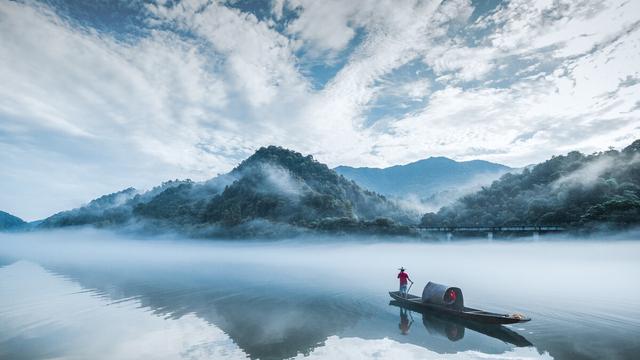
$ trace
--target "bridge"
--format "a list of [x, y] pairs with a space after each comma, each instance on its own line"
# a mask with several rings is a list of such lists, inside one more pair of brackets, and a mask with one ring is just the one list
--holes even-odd
[[531, 233], [536, 241], [539, 237], [540, 233], [561, 232], [567, 230], [563, 227], [557, 226], [546, 226], [524, 225], [522, 226], [464, 226], [442, 227], [416, 227], [417, 232], [422, 234], [427, 233], [445, 233], [448, 241], [452, 238], [454, 233], [461, 233], [467, 235], [472, 235], [482, 233], [486, 233], [489, 240], [493, 239], [494, 233], [522, 233], [523, 235], [526, 233]]

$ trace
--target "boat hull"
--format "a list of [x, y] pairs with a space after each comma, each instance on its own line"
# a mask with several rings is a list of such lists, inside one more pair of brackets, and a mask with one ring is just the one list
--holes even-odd
[[422, 302], [421, 298], [417, 296], [409, 294], [405, 298], [397, 291], [389, 292], [389, 294], [392, 298], [401, 304], [423, 310], [430, 310], [448, 314], [448, 315], [485, 324], [512, 324], [530, 321], [530, 318], [523, 318], [513, 317], [507, 314], [501, 314], [488, 312], [472, 308], [465, 307], [461, 310], [454, 309], [444, 306]]

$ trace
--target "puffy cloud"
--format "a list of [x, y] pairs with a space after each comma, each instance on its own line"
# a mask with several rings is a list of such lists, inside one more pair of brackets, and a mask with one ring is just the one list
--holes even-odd
[[356, 22], [357, 18], [356, 15], [363, 10], [361, 6], [365, 5], [357, 1], [350, 2], [332, 1], [320, 2], [312, 1], [297, 0], [287, 2], [287, 6], [293, 9], [297, 9], [300, 13], [299, 17], [292, 21], [287, 27], [287, 32], [296, 36], [302, 39], [318, 52], [323, 52], [328, 51], [332, 52], [343, 50], [355, 35], [355, 27], [363, 25]]
[[483, 79], [495, 66], [494, 62], [498, 56], [497, 49], [491, 48], [472, 48], [464, 46], [460, 46], [449, 44], [434, 47], [428, 50], [425, 56], [425, 61], [433, 70], [438, 75], [451, 74], [452, 77], [463, 81], [467, 81]]
[[638, 26], [638, 18], [637, 14], [640, 10], [640, 3], [618, 0], [603, 1], [593, 0], [567, 1], [539, 1], [533, 2], [524, 0], [511, 1], [499, 11], [487, 18], [486, 22], [498, 25], [496, 31], [490, 36], [491, 42], [496, 47], [507, 50], [522, 52], [533, 51], [550, 47], [554, 48], [553, 56], [564, 57], [580, 55], [592, 50], [599, 44], [606, 42], [621, 32], [626, 32]]
[[194, 0], [195, 1], [184, 1], [172, 6], [166, 5], [149, 5], [148, 10], [162, 22], [170, 22], [179, 29], [188, 31], [211, 46], [211, 51], [222, 56], [222, 66], [226, 72], [228, 82], [233, 84], [238, 94], [244, 97], [248, 103], [254, 106], [264, 105], [273, 102], [277, 96], [284, 96], [283, 89], [293, 92], [305, 91], [306, 83], [296, 70], [296, 60], [292, 53], [295, 47], [291, 40], [269, 27], [268, 23], [259, 20], [255, 15], [230, 8], [219, 3]]

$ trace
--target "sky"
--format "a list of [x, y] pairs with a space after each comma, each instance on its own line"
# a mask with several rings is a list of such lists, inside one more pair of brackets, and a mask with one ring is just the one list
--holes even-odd
[[144, 190], [172, 178], [204, 180], [226, 172], [261, 146], [275, 144], [308, 154], [332, 167], [340, 165], [385, 167], [443, 155], [458, 160], [482, 159], [520, 167], [577, 149], [588, 153], [626, 146], [640, 136], [640, 1], [630, 0], [527, 0], [493, 1], [452, 0], [436, 1], [401, 0], [143, 1], [16, 1], [0, 0], [0, 209], [32, 221], [85, 203], [93, 198], [131, 186]]

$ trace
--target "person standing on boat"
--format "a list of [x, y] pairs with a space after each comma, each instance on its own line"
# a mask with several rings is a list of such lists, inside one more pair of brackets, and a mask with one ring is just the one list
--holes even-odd
[[407, 296], [407, 285], [410, 281], [413, 285], [413, 281], [410, 278], [408, 274], [403, 267], [399, 268], [400, 272], [397, 276], [400, 282], [400, 288], [399, 290], [401, 295], [405, 297]]

